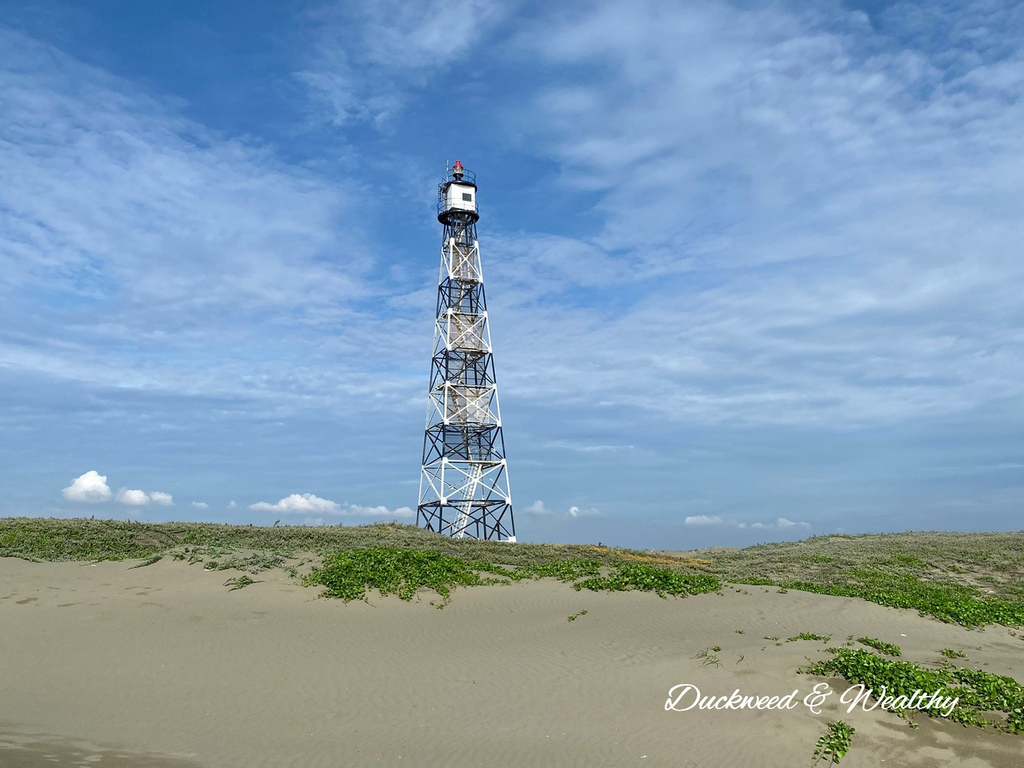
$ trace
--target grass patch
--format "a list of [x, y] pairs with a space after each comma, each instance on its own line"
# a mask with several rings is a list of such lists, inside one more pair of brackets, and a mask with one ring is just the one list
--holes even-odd
[[302, 580], [305, 586], [319, 585], [324, 587], [323, 595], [340, 598], [346, 601], [366, 598], [366, 589], [377, 589], [383, 597], [395, 593], [403, 600], [411, 600], [420, 588], [434, 589], [447, 603], [452, 588], [456, 586], [472, 586], [484, 583], [476, 569], [470, 564], [460, 559], [434, 552], [426, 552], [389, 548], [378, 548], [338, 553], [325, 559], [323, 567], [316, 569]]
[[286, 563], [285, 558], [280, 555], [256, 552], [248, 556], [233, 556], [223, 561], [215, 560], [205, 564], [205, 568], [212, 570], [241, 570], [253, 574], [257, 574], [270, 569], [283, 567]]
[[706, 648], [696, 654], [693, 658], [702, 660], [702, 666], [721, 666], [721, 662], [716, 653], [721, 651], [721, 648], [717, 646], [713, 648]]
[[896, 645], [887, 643], [875, 638], [865, 637], [857, 638], [858, 642], [874, 649], [886, 655], [894, 657], [901, 657], [902, 653], [901, 648]]
[[243, 576], [233, 577], [228, 579], [224, 582], [224, 586], [228, 586], [231, 588], [227, 591], [234, 591], [258, 582], [247, 575], [241, 575]]
[[703, 574], [680, 573], [642, 563], [628, 562], [606, 566], [596, 560], [576, 559], [526, 565], [511, 569], [485, 562], [473, 562], [435, 552], [425, 552], [393, 548], [372, 548], [348, 552], [339, 552], [326, 557], [323, 565], [304, 578], [305, 586], [325, 586], [324, 595], [349, 600], [366, 598], [366, 589], [377, 589], [382, 596], [397, 594], [401, 599], [410, 600], [420, 588], [433, 589], [448, 603], [452, 587], [547, 578], [554, 578], [573, 585], [576, 590], [611, 591], [639, 590], [656, 592], [660, 596], [684, 596], [718, 589], [717, 579]]
[[236, 551], [252, 551], [277, 554], [286, 557], [301, 552], [325, 555], [334, 552], [378, 548], [392, 548], [435, 552], [472, 562], [521, 567], [547, 564], [568, 560], [589, 560], [605, 565], [627, 562], [676, 569], [706, 569], [708, 560], [651, 554], [601, 546], [512, 543], [453, 539], [409, 525], [384, 523], [362, 526], [240, 526], [205, 523], [147, 523], [104, 520], [25, 518], [0, 518], [0, 557], [15, 557], [39, 561], [87, 561], [143, 559], [153, 555], [177, 553], [178, 559], [219, 558]]
[[813, 633], [804, 632], [789, 638], [785, 642], [792, 642], [800, 640], [813, 641], [822, 641], [827, 643], [831, 640], [831, 636], [823, 636]]
[[662, 597], [669, 595], [680, 597], [716, 591], [719, 587], [719, 582], [715, 577], [707, 574], [678, 572], [649, 565], [628, 563], [612, 566], [613, 572], [607, 576], [594, 576], [575, 583], [576, 590], [585, 589], [596, 591], [627, 591], [631, 590], [652, 591]]
[[829, 763], [837, 765], [850, 749], [855, 729], [844, 721], [838, 721], [827, 724], [826, 733], [817, 742], [813, 755], [816, 764], [819, 760], [825, 760]]
[[998, 624], [1011, 627], [1024, 626], [1024, 532], [975, 534], [915, 533], [888, 535], [812, 537], [806, 541], [763, 545], [732, 551], [713, 550], [702, 554], [713, 561], [706, 570], [731, 583], [759, 584], [831, 595], [859, 598], [890, 607], [914, 609], [927, 616], [968, 627]]
[[741, 550], [713, 550], [681, 556], [663, 552], [639, 552], [592, 545], [517, 544], [452, 539], [411, 526], [388, 523], [357, 527], [237, 526], [197, 523], [152, 524], [120, 521], [0, 518], [0, 557], [17, 557], [32, 561], [148, 560], [161, 555], [216, 569], [235, 569], [254, 574], [273, 567], [297, 577], [299, 566], [331, 558], [339, 553], [373, 549], [396, 549], [441, 554], [485, 569], [502, 566], [501, 579], [557, 577], [579, 589], [612, 590], [639, 589], [680, 596], [718, 590], [720, 583], [772, 586], [781, 593], [793, 589], [864, 599], [886, 606], [914, 609], [939, 620], [971, 627], [987, 625], [1024, 626], [1024, 533], [972, 534], [921, 533], [892, 535], [815, 537], [801, 542], [761, 545]]
[[[861, 683], [871, 690], [876, 702], [880, 695], [911, 698], [919, 689], [929, 695], [940, 690], [942, 696], [960, 698], [947, 718], [966, 726], [993, 727], [1014, 734], [1024, 733], [1024, 688], [1013, 679], [977, 670], [964, 669], [947, 665], [939, 669], [927, 669], [911, 662], [886, 659], [864, 649], [831, 648], [832, 658], [815, 664], [804, 671], [816, 675], [842, 678], [854, 684]], [[908, 716], [912, 710], [898, 709], [890, 710], [912, 723]], [[919, 710], [930, 716], [942, 716], [933, 709]], [[991, 713], [1000, 713], [1003, 717], [990, 720]]]
[[817, 583], [805, 581], [788, 583], [786, 587], [814, 593], [860, 598], [888, 607], [913, 609], [944, 622], [958, 624], [970, 628], [993, 624], [1008, 626], [1024, 626], [1024, 601], [998, 598], [983, 598], [977, 589], [954, 583], [940, 583], [924, 581], [912, 575], [887, 572], [856, 571], [849, 574], [840, 582]]

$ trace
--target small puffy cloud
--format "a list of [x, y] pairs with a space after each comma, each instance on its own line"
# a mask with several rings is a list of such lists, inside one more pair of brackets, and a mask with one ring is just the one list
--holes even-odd
[[107, 477], [100, 475], [96, 470], [90, 470], [77, 478], [67, 487], [62, 490], [62, 495], [66, 500], [78, 503], [98, 503], [108, 501], [112, 498], [112, 492], [107, 483]]
[[569, 510], [569, 516], [573, 518], [600, 516], [599, 510], [595, 508], [588, 508], [584, 509], [577, 506], [571, 506]]
[[238, 506], [236, 502], [237, 501], [231, 500], [226, 508], [231, 509], [236, 509]]
[[343, 514], [358, 516], [400, 518], [409, 518], [415, 516], [415, 512], [409, 507], [404, 507], [398, 508], [393, 511], [382, 505], [371, 507], [356, 505], [348, 505]]
[[273, 504], [262, 502], [250, 505], [250, 509], [256, 511], [271, 512], [287, 514], [302, 514], [306, 515], [327, 514], [340, 514], [340, 505], [333, 501], [321, 498], [309, 493], [303, 494], [292, 494]]
[[690, 526], [702, 526], [723, 525], [723, 519], [717, 516], [697, 515], [699, 516], [689, 516], [685, 518], [685, 525]]
[[342, 504], [308, 493], [303, 494], [293, 494], [275, 503], [259, 502], [249, 506], [254, 511], [302, 515], [307, 516], [304, 524], [325, 525], [324, 515], [398, 519], [415, 517], [415, 511], [407, 506], [392, 510], [383, 505], [373, 506]]
[[537, 499], [534, 503], [527, 507], [522, 509], [521, 513], [528, 516], [548, 516], [553, 514], [552, 510], [548, 509], [542, 500]]
[[116, 493], [115, 500], [128, 506], [144, 506], [150, 502], [150, 496], [141, 490], [121, 489]]
[[112, 499], [127, 506], [140, 507], [151, 503], [164, 506], [173, 506], [173, 496], [167, 493], [156, 491], [149, 493], [142, 490], [121, 488], [115, 495], [108, 484], [106, 476], [101, 475], [94, 469], [80, 476], [61, 492], [64, 498], [70, 501], [82, 503], [96, 503], [108, 501]]
[[193, 501], [190, 506], [200, 509], [204, 510], [209, 508], [208, 504], [204, 502], [197, 502]]

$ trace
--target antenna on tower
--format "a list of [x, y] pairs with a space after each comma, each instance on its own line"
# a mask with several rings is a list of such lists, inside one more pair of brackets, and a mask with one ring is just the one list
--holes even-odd
[[429, 530], [458, 538], [516, 541], [513, 512], [476, 226], [479, 217], [475, 175], [458, 161], [447, 170], [438, 188], [438, 221], [444, 225], [428, 406], [416, 523]]

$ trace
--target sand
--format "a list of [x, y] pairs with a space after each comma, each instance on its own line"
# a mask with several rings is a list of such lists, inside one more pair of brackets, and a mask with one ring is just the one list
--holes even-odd
[[[842, 718], [858, 729], [844, 766], [948, 766], [1018, 768], [1024, 754], [1024, 737], [971, 729], [920, 715], [916, 731], [886, 711], [840, 711], [837, 692], [816, 715], [801, 703], [820, 679], [798, 673], [798, 668], [823, 655], [821, 642], [764, 640], [807, 632], [838, 637], [869, 635], [901, 646], [908, 660], [934, 663], [941, 648], [965, 650], [972, 665], [1024, 681], [1024, 640], [997, 626], [976, 632], [861, 601], [759, 587], [725, 588], [722, 594], [667, 600], [648, 593], [594, 594], [551, 581], [456, 590], [450, 605], [437, 611], [428, 592], [414, 604], [374, 595], [369, 604], [320, 599], [277, 570], [258, 576], [266, 581], [230, 593], [223, 584], [226, 574], [171, 560], [132, 570], [129, 563], [32, 563], [3, 557], [0, 567], [0, 766], [20, 768], [54, 765], [181, 768], [257, 768], [261, 766], [794, 766], [811, 765], [813, 748], [830, 720]], [[798, 689], [800, 706], [791, 710], [665, 711], [668, 690], [681, 682], [695, 685], [705, 694], [784, 695]], [[717, 666], [694, 656], [718, 645]]]

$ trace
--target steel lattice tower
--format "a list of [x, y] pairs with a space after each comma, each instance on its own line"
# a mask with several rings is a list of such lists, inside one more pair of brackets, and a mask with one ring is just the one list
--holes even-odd
[[516, 541], [513, 513], [476, 226], [478, 218], [476, 177], [457, 162], [438, 188], [438, 219], [444, 226], [429, 397], [417, 517], [417, 524], [429, 530], [458, 538]]

